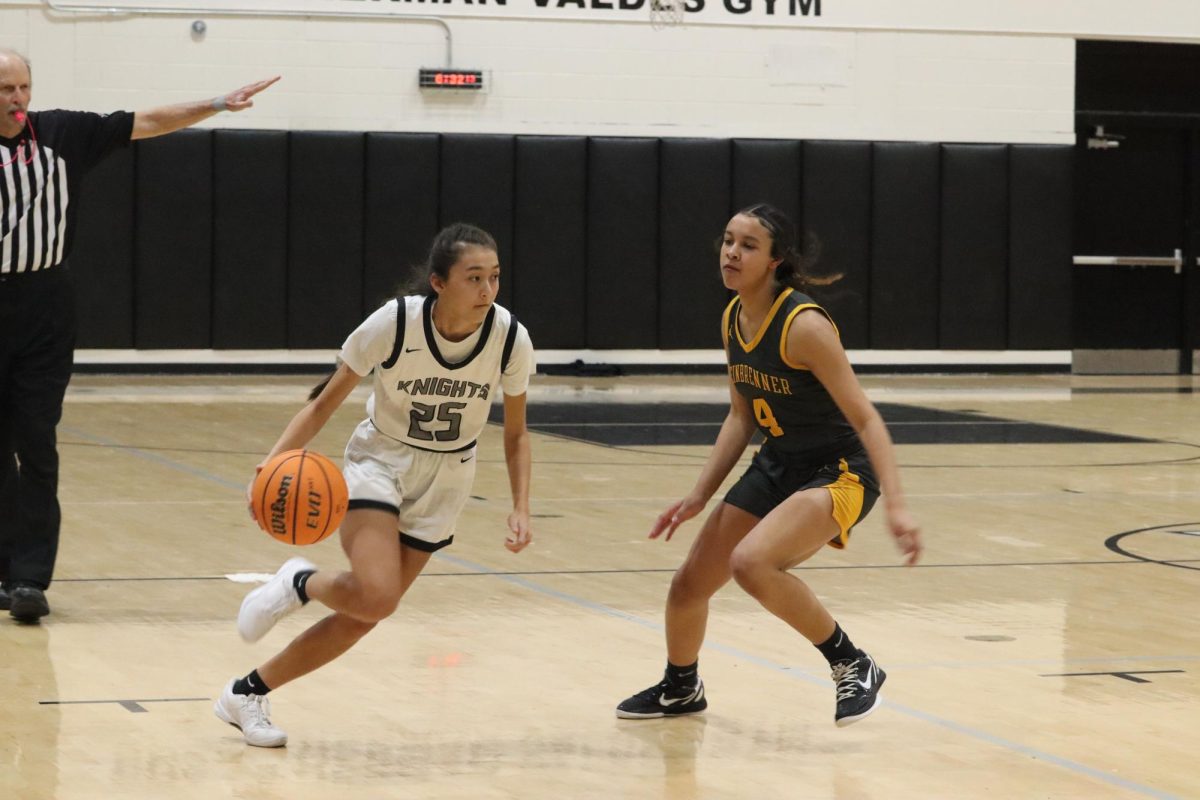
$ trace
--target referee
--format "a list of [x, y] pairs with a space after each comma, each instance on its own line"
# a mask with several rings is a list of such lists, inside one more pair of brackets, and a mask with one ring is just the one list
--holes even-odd
[[29, 112], [32, 79], [29, 60], [13, 50], [0, 47], [0, 607], [21, 623], [36, 623], [51, 610], [44, 594], [51, 580], [57, 552], [61, 514], [57, 498], [58, 460], [55, 434], [72, 368], [76, 329], [75, 299], [68, 266], [81, 180], [85, 173], [111, 152], [135, 140], [163, 135], [193, 125], [221, 111], [240, 111], [253, 105], [251, 98], [274, 83], [278, 77], [255, 83], [214, 99], [162, 107], [134, 113], [119, 111], [108, 115], [60, 110]]

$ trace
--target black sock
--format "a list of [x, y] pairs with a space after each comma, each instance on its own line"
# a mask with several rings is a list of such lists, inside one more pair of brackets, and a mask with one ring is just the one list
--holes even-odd
[[665, 679], [671, 686], [678, 687], [690, 687], [695, 686], [698, 678], [698, 660], [690, 665], [681, 667], [668, 662], [666, 670]]
[[302, 603], [306, 604], [310, 601], [306, 591], [306, 585], [307, 581], [311, 575], [315, 574], [315, 570], [298, 571], [294, 576], [293, 585]]
[[244, 695], [265, 695], [269, 693], [270, 689], [261, 678], [256, 670], [254, 670], [246, 676], [235, 681], [232, 690], [233, 694]]
[[835, 621], [835, 629], [832, 635], [825, 642], [815, 645], [831, 665], [843, 661], [854, 660], [862, 654], [853, 644], [840, 626]]

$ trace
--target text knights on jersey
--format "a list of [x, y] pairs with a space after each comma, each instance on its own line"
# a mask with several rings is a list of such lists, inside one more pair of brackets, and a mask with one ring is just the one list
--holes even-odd
[[458, 398], [462, 397], [487, 399], [490, 392], [490, 384], [482, 384], [443, 377], [431, 377], [422, 379], [402, 380], [398, 381], [396, 388], [398, 392], [406, 392], [413, 396], [424, 395]]

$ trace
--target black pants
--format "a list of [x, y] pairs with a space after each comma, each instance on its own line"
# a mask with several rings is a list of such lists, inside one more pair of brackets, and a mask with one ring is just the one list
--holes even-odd
[[50, 585], [58, 547], [61, 514], [57, 496], [59, 462], [56, 444], [56, 428], [61, 417], [64, 395], [72, 372], [77, 323], [73, 284], [64, 264], [44, 272], [0, 276], [0, 578], [8, 582], [26, 582], [45, 589]]

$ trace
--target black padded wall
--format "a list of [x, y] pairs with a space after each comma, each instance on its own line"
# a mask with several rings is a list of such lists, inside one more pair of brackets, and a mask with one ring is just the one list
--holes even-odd
[[435, 134], [371, 133], [366, 138], [364, 233], [364, 311], [370, 311], [392, 297], [401, 285], [413, 280], [420, 283], [423, 291], [427, 290], [425, 265], [431, 241], [438, 231], [439, 137]]
[[289, 157], [290, 181], [289, 203], [289, 276], [287, 288], [287, 340], [290, 348], [336, 348], [363, 319], [363, 231], [364, 135], [357, 133], [327, 132], [299, 132], [291, 134]]
[[1021, 145], [1010, 148], [1009, 229], [1008, 349], [1059, 349], [1071, 347], [1072, 297], [1072, 274], [1069, 267], [1072, 257], [1071, 226], [1072, 190], [1072, 155], [1067, 148], [1055, 146]]
[[288, 160], [287, 133], [275, 131], [216, 131], [214, 135], [213, 182], [213, 283], [212, 348], [287, 348], [288, 233]]
[[942, 149], [940, 310], [938, 346], [942, 349], [1005, 349], [1007, 340], [1008, 278], [1008, 148], [1004, 145], [944, 145]]
[[869, 342], [869, 322], [866, 305], [870, 290], [872, 169], [871, 144], [861, 142], [813, 141], [804, 143], [803, 172], [803, 217], [808, 238], [805, 249], [813, 260], [808, 270], [813, 274], [827, 278], [841, 275], [835, 282], [812, 290], [813, 295], [827, 308], [838, 327], [843, 345], [848, 348], [866, 348]]
[[134, 204], [134, 150], [129, 148], [117, 151], [99, 164], [85, 177], [81, 191], [72, 253], [69, 260], [78, 296], [79, 341], [95, 348], [130, 348], [134, 346], [134, 329], [133, 238], [135, 211]]
[[510, 308], [515, 285], [521, 280], [513, 262], [514, 137], [510, 135], [485, 135], [447, 134], [442, 136], [440, 167], [440, 226], [461, 222], [474, 224], [489, 232], [498, 242], [501, 270], [507, 270], [501, 284], [498, 302]]
[[512, 307], [521, 309], [521, 316], [542, 321], [538, 335], [539, 347], [555, 349], [578, 349], [585, 346], [586, 332], [586, 153], [587, 141], [579, 137], [521, 136], [516, 140], [513, 260], [505, 269], [502, 265], [502, 281], [513, 276]]
[[599, 137], [589, 140], [587, 172], [586, 347], [596, 349], [645, 347], [644, 342], [657, 342], [658, 283], [657, 276], [659, 215], [659, 140], [647, 138], [615, 138]]
[[136, 165], [136, 214], [134, 260], [135, 268], [134, 342], [137, 348], [208, 348], [211, 342], [212, 237], [213, 232], [212, 163], [212, 137], [209, 131], [189, 130], [140, 143]]
[[877, 349], [937, 349], [939, 336], [940, 170], [939, 145], [924, 143], [881, 143], [874, 145], [873, 159], [872, 254], [870, 309], [870, 346]]
[[801, 212], [801, 163], [802, 143], [798, 141], [782, 140], [738, 139], [732, 141], [732, 212], [759, 202], [768, 202], [778, 207], [791, 218], [799, 230], [803, 230], [804, 222]]
[[848, 349], [1059, 349], [1070, 346], [1072, 148], [1063, 146], [380, 133], [192, 131], [144, 142], [103, 162], [85, 184], [73, 266], [80, 289], [81, 347], [334, 348], [422, 262], [439, 227], [457, 219], [477, 223], [497, 237], [503, 273], [500, 301], [525, 321], [540, 349], [711, 349], [719, 346], [718, 318], [730, 295], [720, 280], [716, 243], [732, 211], [763, 199], [782, 207], [820, 246], [810, 272], [843, 278], [811, 293], [830, 309]]
[[658, 347], [664, 349], [721, 347], [720, 315], [730, 295], [721, 282], [716, 244], [730, 215], [731, 158], [729, 141], [708, 139], [665, 139], [661, 142], [659, 264]]

